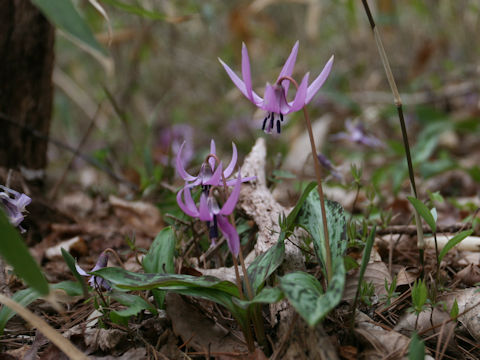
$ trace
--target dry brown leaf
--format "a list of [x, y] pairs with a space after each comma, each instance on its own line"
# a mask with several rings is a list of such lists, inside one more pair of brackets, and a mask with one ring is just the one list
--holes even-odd
[[[180, 295], [169, 293], [166, 298], [166, 305], [167, 313], [172, 322], [173, 329], [176, 335], [180, 336], [185, 342], [188, 341], [188, 346], [198, 351], [204, 351], [209, 348], [212, 353], [219, 352], [224, 352], [247, 353], [248, 350], [244, 342], [235, 337], [231, 332], [219, 324], [208, 318], [197, 308], [185, 302]], [[241, 333], [236, 335], [241, 336]]]
[[[392, 281], [391, 276], [385, 263], [381, 261], [381, 259], [378, 253], [375, 249], [372, 249], [369, 263], [365, 271], [364, 280], [367, 283], [372, 283], [375, 288], [375, 295], [380, 298], [388, 293], [385, 288], [385, 278], [389, 285]], [[354, 300], [358, 285], [359, 275], [358, 269], [356, 269], [353, 274], [347, 276], [345, 288], [343, 296], [343, 300], [351, 302]]]
[[147, 358], [147, 354], [145, 348], [132, 348], [120, 356], [113, 356], [111, 355], [99, 357], [100, 356], [91, 356], [90, 358], [93, 360], [142, 360]]
[[110, 203], [114, 209], [115, 215], [139, 231], [139, 232], [147, 234], [153, 237], [156, 236], [163, 226], [163, 223], [159, 209], [155, 206], [149, 203], [141, 201], [127, 201], [112, 195], [108, 198]]
[[469, 265], [457, 273], [454, 277], [458, 279], [468, 286], [472, 286], [476, 284], [476, 283], [480, 283], [480, 266], [476, 265], [470, 263]]
[[[393, 330], [389, 331], [375, 324], [376, 323], [363, 313], [358, 312], [355, 319], [356, 325], [355, 332], [362, 336], [375, 350], [375, 352], [370, 353], [369, 358], [376, 359], [384, 358], [388, 355], [398, 354], [396, 355], [398, 356], [403, 353], [405, 354], [410, 340], [409, 338]], [[399, 357], [402, 359], [407, 357]]]
[[418, 270], [416, 269], [408, 270], [405, 266], [398, 271], [397, 275], [397, 286], [412, 284], [417, 278], [418, 276]]
[[75, 249], [74, 253], [78, 256], [84, 255], [88, 254], [88, 247], [84, 239], [80, 236], [76, 236], [72, 238], [64, 241], [52, 247], [48, 248], [45, 252], [45, 257], [50, 260], [57, 258], [62, 258], [62, 254], [61, 250], [62, 248], [71, 253], [71, 249]]

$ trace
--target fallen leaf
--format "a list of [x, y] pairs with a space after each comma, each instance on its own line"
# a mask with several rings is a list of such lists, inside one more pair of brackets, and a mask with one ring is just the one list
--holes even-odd
[[[451, 309], [452, 306], [455, 299], [457, 300], [459, 311], [458, 319], [475, 339], [480, 342], [480, 293], [478, 288], [468, 288], [463, 290], [450, 293], [440, 299], [446, 302], [447, 309]], [[461, 314], [467, 310], [469, 310], [465, 314]]]
[[230, 331], [204, 315], [200, 310], [184, 301], [180, 295], [168, 293], [166, 299], [166, 305], [167, 313], [171, 320], [174, 333], [182, 338], [184, 342], [188, 342], [188, 346], [200, 352], [210, 349], [211, 353], [220, 352], [248, 353], [248, 350], [244, 342], [237, 339]]
[[476, 284], [476, 283], [480, 283], [480, 267], [471, 263], [469, 265], [460, 271], [455, 275], [455, 278], [461, 280], [464, 284], [468, 286], [472, 286]]

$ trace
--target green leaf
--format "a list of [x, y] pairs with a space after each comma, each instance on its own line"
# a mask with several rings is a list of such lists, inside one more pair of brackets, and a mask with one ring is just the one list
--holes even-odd
[[362, 257], [361, 267], [360, 267], [358, 283], [354, 302], [354, 309], [356, 306], [357, 302], [360, 291], [360, 288], [363, 281], [364, 274], [368, 265], [370, 259], [371, 249], [372, 249], [375, 237], [376, 230], [376, 226], [374, 226], [366, 242]]
[[113, 63], [108, 57], [108, 53], [98, 42], [86, 23], [81, 17], [75, 8], [71, 0], [54, 1], [50, 0], [32, 0], [33, 4], [38, 7], [41, 12], [47, 17], [49, 21], [64, 32], [69, 39], [76, 43], [79, 47], [88, 52], [98, 60], [99, 60], [108, 71], [112, 71]]
[[424, 360], [425, 356], [425, 347], [424, 343], [418, 336], [416, 332], [415, 332], [412, 337], [409, 346], [409, 354], [408, 356], [409, 360]]
[[296, 219], [305, 201], [310, 193], [316, 186], [316, 182], [310, 182], [306, 187], [298, 201], [296, 205], [292, 210], [287, 217], [287, 219], [286, 224], [287, 222], [286, 230], [292, 231], [294, 226], [294, 222]]
[[68, 267], [74, 276], [82, 287], [83, 291], [83, 295], [85, 298], [88, 297], [88, 287], [86, 283], [85, 278], [79, 274], [75, 266], [75, 260], [70, 253], [63, 248], [61, 248], [62, 255]]
[[259, 256], [251, 263], [247, 270], [248, 276], [253, 290], [255, 294], [256, 294], [264, 282], [282, 263], [284, 259], [285, 249], [284, 241], [279, 239], [279, 241], [267, 251]]
[[157, 235], [148, 252], [145, 256], [142, 263], [145, 272], [150, 273], [158, 273], [162, 274], [169, 273], [174, 273], [174, 261], [175, 239], [173, 231], [171, 227], [166, 227]]
[[[174, 273], [174, 262], [175, 240], [173, 229], [170, 227], [166, 227], [157, 235], [148, 252], [145, 256], [142, 263], [145, 273], [158, 273], [162, 274], [167, 273]], [[153, 295], [160, 309], [164, 307], [165, 292], [160, 290], [152, 290]]]
[[[325, 239], [323, 229], [321, 208], [318, 193], [315, 191], [311, 191], [301, 209], [298, 215], [297, 223], [308, 231], [312, 237], [316, 254], [320, 262], [325, 266], [326, 260]], [[332, 260], [333, 264], [333, 258], [338, 257], [342, 258], [343, 263], [343, 256], [347, 246], [346, 235], [346, 223], [344, 210], [340, 204], [326, 199], [325, 206]]]
[[31, 255], [27, 247], [20, 236], [18, 232], [9, 222], [6, 216], [2, 210], [0, 210], [0, 255], [13, 267], [16, 274], [20, 277], [31, 287], [43, 296], [49, 294], [49, 286], [40, 268]]
[[102, 0], [102, 2], [118, 8], [126, 12], [130, 13], [155, 20], [164, 20], [168, 17], [166, 15], [161, 13], [147, 10], [139, 6], [129, 4], [116, 0]]
[[455, 320], [457, 317], [459, 313], [459, 309], [458, 304], [456, 299], [454, 299], [454, 302], [451, 309], [450, 314], [450, 318], [453, 320]]
[[[29, 288], [23, 290], [17, 291], [12, 297], [12, 299], [21, 305], [26, 307], [36, 300], [42, 297], [36, 290]], [[61, 289], [65, 291], [69, 296], [77, 296], [82, 294], [82, 290], [80, 284], [76, 282], [70, 281], [66, 281], [51, 285], [53, 289]], [[6, 324], [15, 314], [15, 312], [9, 308], [4, 305], [0, 310], [0, 335], [2, 335]]]
[[448, 252], [450, 250], [455, 246], [458, 244], [467, 237], [471, 235], [473, 232], [473, 230], [468, 230], [464, 231], [461, 231], [463, 232], [457, 234], [448, 241], [439, 254], [438, 258], [438, 262], [441, 262], [444, 257]]
[[113, 310], [112, 312], [121, 317], [128, 317], [136, 315], [143, 310], [148, 310], [154, 314], [157, 313], [156, 309], [149, 303], [139, 296], [131, 294], [119, 292], [112, 292], [110, 295], [112, 298], [121, 304], [127, 306], [127, 308], [122, 310]]
[[414, 197], [408, 196], [407, 198], [419, 214], [425, 221], [429, 226], [431, 230], [435, 233], [436, 231], [436, 223], [434, 217], [431, 212], [428, 208], [423, 202], [418, 199]]
[[[312, 326], [320, 321], [340, 302], [344, 288], [346, 275], [343, 256], [347, 246], [346, 235], [346, 223], [344, 210], [339, 203], [326, 200], [325, 206], [332, 258], [332, 265], [333, 273], [325, 293], [323, 293], [320, 283], [312, 276], [305, 273], [290, 273], [280, 279], [280, 286], [285, 295], [303, 318]], [[296, 221], [298, 225], [306, 229], [312, 237], [316, 254], [323, 266], [326, 257], [325, 242], [323, 231], [320, 201], [317, 191], [310, 191], [298, 213]]]
[[311, 275], [303, 272], [294, 272], [286, 275], [280, 279], [280, 287], [292, 305], [296, 310], [305, 320], [309, 325], [313, 327], [320, 321], [340, 302], [343, 290], [343, 286], [338, 286], [341, 282], [333, 278], [336, 276], [345, 276], [345, 272], [341, 273], [335, 272], [325, 294], [323, 291], [321, 285], [317, 279]]
[[284, 296], [282, 292], [279, 288], [273, 288], [267, 287], [262, 289], [259, 294], [255, 296], [252, 300], [241, 300], [237, 298], [233, 298], [233, 302], [242, 308], [247, 309], [250, 305], [255, 304], [265, 303], [270, 304], [275, 303], [281, 300]]

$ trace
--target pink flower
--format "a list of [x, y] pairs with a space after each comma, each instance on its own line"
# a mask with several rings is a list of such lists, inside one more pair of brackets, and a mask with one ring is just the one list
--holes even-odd
[[267, 83], [263, 99], [252, 90], [252, 84], [249, 58], [247, 49], [245, 44], [242, 44], [242, 79], [240, 79], [234, 71], [220, 59], [219, 60], [222, 65], [233, 82], [242, 93], [246, 97], [255, 105], [268, 113], [263, 122], [263, 130], [270, 134], [276, 123], [276, 129], [279, 134], [283, 120], [285, 115], [299, 110], [309, 103], [325, 82], [331, 70], [334, 57], [331, 57], [318, 77], [308, 86], [309, 72], [304, 76], [297, 90], [294, 100], [289, 102], [287, 97], [290, 80], [296, 60], [299, 42], [297, 41], [282, 69], [278, 78], [274, 84]]
[[[89, 286], [99, 289], [103, 288], [107, 290], [111, 290], [111, 288], [107, 281], [100, 277], [89, 274], [84, 270], [75, 262], [76, 271], [82, 276], [89, 277], [88, 283], [91, 285]], [[92, 272], [99, 270], [106, 267], [108, 263], [108, 255], [104, 250], [100, 255], [94, 267], [91, 271]]]
[[[235, 257], [239, 255], [240, 245], [239, 236], [234, 226], [228, 220], [227, 215], [230, 215], [234, 210], [239, 197], [240, 190], [242, 179], [239, 171], [239, 177], [235, 179], [236, 183], [230, 195], [221, 208], [218, 204], [215, 198], [209, 190], [201, 192], [199, 207], [195, 204], [190, 191], [190, 187], [186, 186], [179, 191], [177, 195], [177, 202], [180, 208], [188, 215], [206, 222], [210, 232], [209, 234], [210, 238], [213, 242], [218, 238], [218, 227], [226, 238], [230, 250]], [[221, 163], [219, 167], [221, 169]]]
[[0, 186], [1, 191], [0, 194], [0, 203], [2, 204], [10, 223], [14, 226], [20, 228], [21, 232], [26, 232], [20, 225], [24, 218], [23, 212], [27, 211], [25, 209], [31, 202], [31, 198], [26, 195], [1, 185]]

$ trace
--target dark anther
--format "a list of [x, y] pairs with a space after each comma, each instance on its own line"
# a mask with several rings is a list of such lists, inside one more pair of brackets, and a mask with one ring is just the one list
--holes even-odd
[[262, 129], [264, 132], [266, 124], [268, 117], [265, 117], [263, 121]]
[[213, 218], [213, 222], [207, 221], [207, 225], [209, 229], [209, 235], [210, 239], [217, 239], [218, 237], [218, 228], [216, 215], [214, 215]]
[[277, 133], [280, 134], [281, 132], [281, 125], [280, 120], [277, 120], [276, 124], [277, 126]]
[[283, 114], [280, 113], [280, 120], [283, 122], [284, 119]]

